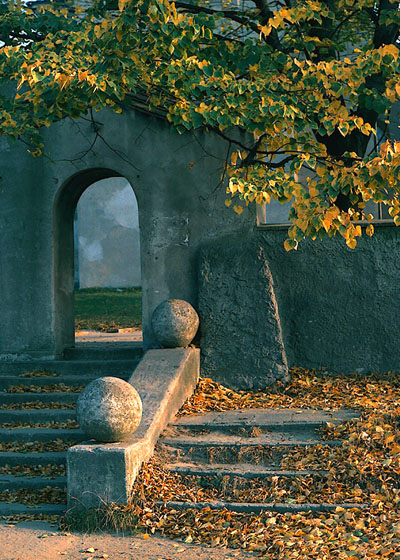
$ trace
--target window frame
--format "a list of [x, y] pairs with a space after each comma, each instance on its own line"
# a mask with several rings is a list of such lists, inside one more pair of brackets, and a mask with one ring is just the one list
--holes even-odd
[[[261, 221], [260, 216], [261, 212], [265, 210], [266, 213], [268, 207], [267, 203], [261, 206], [257, 204], [256, 213], [256, 229], [261, 229], [265, 230], [270, 229], [284, 230], [289, 228], [293, 224], [290, 221], [286, 222], [269, 223]], [[361, 220], [353, 222], [355, 224], [364, 227], [368, 226], [370, 224], [387, 227], [390, 226], [396, 227], [392, 218], [382, 218], [382, 211], [383, 203], [377, 203], [378, 207], [378, 212], [380, 217], [369, 221], [365, 220]]]

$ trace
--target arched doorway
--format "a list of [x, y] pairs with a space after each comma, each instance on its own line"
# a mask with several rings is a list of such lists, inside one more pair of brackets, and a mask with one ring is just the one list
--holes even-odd
[[[142, 334], [138, 330], [138, 321], [129, 321], [126, 302], [133, 302], [132, 313], [141, 316], [141, 292], [139, 221], [135, 193], [127, 180], [118, 173], [108, 169], [92, 169], [74, 175], [61, 188], [56, 198], [54, 210], [54, 311], [55, 355], [61, 357], [65, 348], [70, 347], [76, 343], [110, 341], [111, 335], [105, 331], [112, 331], [112, 338], [127, 341], [140, 339]], [[75, 325], [75, 296], [80, 321]], [[121, 312], [118, 316], [117, 304]], [[75, 336], [75, 326], [79, 329]]]

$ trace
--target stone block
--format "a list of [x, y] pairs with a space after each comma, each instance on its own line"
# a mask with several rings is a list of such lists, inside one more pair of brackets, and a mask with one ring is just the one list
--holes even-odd
[[199, 376], [200, 357], [198, 349], [188, 348], [149, 350], [137, 367], [129, 381], [137, 390], [142, 400], [143, 414], [139, 428], [125, 442], [103, 444], [90, 442], [77, 445], [68, 449], [67, 456], [68, 500], [69, 507], [98, 507], [107, 502], [128, 503], [131, 493], [133, 484], [142, 464], [152, 456], [155, 444], [160, 434], [172, 419], [188, 397], [194, 392]]
[[236, 389], [262, 389], [279, 381], [285, 383], [289, 379], [286, 355], [282, 335], [279, 313], [274, 291], [273, 281], [268, 262], [261, 248], [250, 240], [232, 237], [206, 246], [201, 253], [199, 284], [199, 305], [202, 356], [201, 367], [202, 376], [209, 377], [229, 387]]

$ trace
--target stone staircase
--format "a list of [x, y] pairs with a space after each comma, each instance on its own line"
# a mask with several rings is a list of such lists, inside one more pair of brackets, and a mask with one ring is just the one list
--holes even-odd
[[[321, 501], [314, 503], [304, 502], [296, 503], [296, 499], [290, 498], [291, 490], [298, 482], [307, 478], [310, 484], [325, 481], [325, 488], [329, 489], [328, 471], [296, 470], [282, 467], [282, 462], [293, 453], [303, 450], [317, 453], [331, 447], [341, 446], [341, 442], [322, 439], [320, 430], [329, 423], [335, 424], [357, 418], [358, 414], [350, 410], [342, 410], [333, 412], [299, 409], [248, 409], [235, 411], [215, 412], [179, 417], [165, 430], [158, 444], [156, 455], [171, 473], [179, 475], [180, 500], [167, 502], [168, 506], [177, 509], [198, 508], [227, 509], [243, 513], [259, 513], [263, 511], [275, 511], [280, 513], [310, 511], [334, 511], [338, 505], [344, 508], [366, 507], [359, 503], [339, 503], [332, 494], [328, 504]], [[287, 485], [289, 490], [286, 494], [287, 499], [278, 502], [274, 497], [274, 489], [280, 484]], [[200, 489], [200, 496], [212, 496], [209, 500], [194, 501], [192, 496], [197, 494], [195, 488]], [[243, 501], [243, 491], [254, 498], [250, 501]], [[187, 496], [182, 490], [182, 485], [188, 489]]]
[[[294, 484], [307, 479], [311, 485], [323, 482], [329, 490], [329, 472], [322, 470], [293, 470], [285, 465], [285, 461], [300, 450], [307, 450], [316, 454], [341, 445], [341, 441], [330, 441], [322, 437], [321, 431], [324, 426], [357, 418], [358, 414], [348, 409], [333, 412], [299, 409], [248, 409], [234, 411], [214, 412], [177, 417], [162, 434], [156, 449], [156, 455], [163, 467], [178, 477], [179, 491], [167, 504], [174, 509], [199, 508], [226, 509], [246, 513], [275, 512], [332, 511], [338, 506], [345, 508], [364, 507], [361, 503], [343, 503], [339, 500], [298, 502], [288, 492], [285, 500], [277, 500], [273, 488], [280, 484]], [[85, 438], [75, 420], [75, 404], [81, 389], [94, 379], [107, 375], [129, 379], [142, 355], [141, 344], [115, 344], [106, 350], [94, 344], [68, 349], [61, 361], [0, 362], [0, 516], [19, 514], [60, 514], [66, 510], [66, 449]], [[196, 498], [196, 488], [201, 488], [200, 499]], [[186, 485], [188, 492], [182, 491]], [[246, 501], [245, 496], [253, 497]]]
[[103, 349], [100, 344], [76, 346], [65, 351], [64, 360], [56, 361], [45, 360], [0, 362], [0, 516], [24, 513], [60, 514], [66, 510], [66, 449], [85, 438], [75, 420], [75, 403], [83, 387], [98, 377], [110, 376], [128, 379], [132, 374], [142, 355], [141, 343], [114, 343], [111, 348]]

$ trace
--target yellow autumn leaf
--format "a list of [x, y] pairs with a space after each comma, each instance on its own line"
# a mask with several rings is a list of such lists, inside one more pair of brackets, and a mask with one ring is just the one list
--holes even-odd
[[397, 60], [399, 53], [399, 49], [393, 44], [388, 44], [390, 45], [386, 45], [380, 48], [379, 51], [382, 55], [390, 54]]
[[130, 1], [131, 0], [118, 0], [118, 7], [119, 11], [123, 11], [125, 7]]
[[292, 239], [286, 239], [284, 242], [284, 247], [286, 251], [296, 250], [298, 245], [298, 242]]
[[196, 111], [201, 114], [205, 114], [204, 113], [208, 108], [208, 106], [203, 102], [201, 103], [200, 103], [199, 107], [196, 108]]
[[374, 226], [371, 224], [369, 224], [366, 228], [366, 234], [371, 237], [374, 233]]
[[260, 37], [262, 36], [266, 37], [270, 34], [272, 30], [272, 26], [270, 25], [263, 25], [265, 26], [260, 26]]
[[346, 244], [349, 248], [354, 249], [357, 245], [357, 240], [354, 238], [350, 238], [346, 240]]

